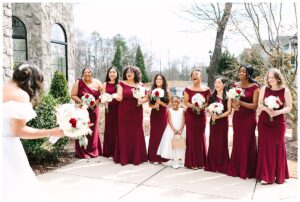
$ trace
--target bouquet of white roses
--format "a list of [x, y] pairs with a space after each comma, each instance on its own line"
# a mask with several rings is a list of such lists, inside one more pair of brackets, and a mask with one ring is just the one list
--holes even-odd
[[[112, 101], [113, 100], [113, 96], [111, 94], [107, 93], [103, 93], [103, 94], [99, 96], [99, 99], [102, 104], [108, 103]], [[105, 105], [105, 112], [108, 113], [109, 111], [108, 107], [109, 106]]]
[[228, 98], [235, 99], [239, 100], [241, 96], [245, 96], [244, 92], [245, 91], [241, 88], [236, 87], [231, 89], [227, 92], [226, 91]]
[[[283, 104], [280, 99], [279, 97], [272, 96], [268, 96], [268, 97], [264, 99], [264, 105], [268, 108], [274, 110], [278, 109]], [[273, 121], [273, 117], [270, 117], [270, 121]]]
[[[215, 102], [213, 103], [208, 106], [208, 110], [212, 113], [217, 115], [221, 115], [223, 112], [224, 108], [223, 104], [218, 102]], [[215, 120], [213, 120], [212, 123], [212, 125], [215, 125]]]
[[[165, 94], [164, 90], [160, 88], [156, 88], [152, 90], [150, 97], [150, 99], [155, 101], [159, 98], [163, 98]], [[155, 109], [158, 110], [159, 110], [159, 106], [158, 108]]]
[[81, 97], [81, 98], [83, 102], [82, 103], [82, 107], [87, 108], [85, 109], [89, 108], [93, 109], [93, 108], [95, 104], [95, 99], [93, 95], [87, 93], [85, 94]]
[[[192, 98], [191, 100], [193, 105], [194, 105], [193, 109], [194, 111], [196, 106], [197, 107], [203, 108], [204, 105], [206, 101], [204, 97], [199, 93], [196, 93]], [[200, 114], [199, 110], [198, 112], [197, 110], [197, 114]]]
[[[138, 86], [140, 87], [133, 88], [131, 89], [133, 93], [133, 97], [137, 99], [139, 99], [143, 98], [146, 94], [146, 89], [142, 86]], [[139, 104], [136, 106], [140, 106]]]

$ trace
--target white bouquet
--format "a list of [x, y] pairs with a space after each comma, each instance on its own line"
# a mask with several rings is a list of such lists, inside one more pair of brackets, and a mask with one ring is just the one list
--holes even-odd
[[230, 89], [229, 92], [226, 92], [228, 97], [228, 98], [232, 99], [236, 99], [239, 100], [241, 96], [245, 96], [244, 91], [242, 88], [235, 87], [235, 88]]
[[[203, 108], [204, 105], [206, 101], [204, 97], [199, 93], [196, 93], [192, 98], [191, 100], [193, 105], [194, 105], [193, 109], [194, 111], [196, 106], [197, 107]], [[197, 114], [200, 114], [199, 110], [198, 112], [197, 110]]]
[[[212, 113], [217, 115], [221, 115], [223, 112], [224, 108], [223, 104], [218, 102], [215, 102], [213, 103], [208, 106], [208, 110]], [[213, 120], [212, 123], [212, 125], [215, 125], [215, 120]]]
[[[137, 99], [139, 99], [143, 98], [146, 94], [146, 89], [142, 86], [138, 86], [140, 87], [133, 88], [131, 89], [133, 93], [133, 97]], [[136, 106], [140, 106], [139, 104]]]
[[[105, 104], [111, 102], [113, 100], [113, 96], [111, 94], [107, 93], [103, 93], [103, 94], [99, 96], [99, 99], [102, 104]], [[108, 107], [109, 106], [105, 105], [105, 112], [108, 113], [109, 111]]]
[[93, 108], [95, 104], [95, 99], [93, 95], [86, 93], [88, 94], [84, 94], [81, 98], [83, 102], [82, 101], [82, 106], [87, 109], [88, 108], [94, 109]]
[[[151, 97], [150, 95], [151, 100], [154, 100], [155, 101], [159, 98], [163, 98], [165, 95], [165, 93], [163, 89], [159, 88], [157, 88], [153, 89], [153, 91], [151, 93]], [[159, 106], [158, 108], [155, 109], [158, 110], [159, 110]]]
[[[272, 96], [268, 96], [268, 97], [264, 99], [264, 105], [268, 108], [274, 110], [279, 109], [282, 104], [283, 104], [280, 99], [279, 97]], [[270, 121], [273, 121], [273, 117], [270, 117]]]

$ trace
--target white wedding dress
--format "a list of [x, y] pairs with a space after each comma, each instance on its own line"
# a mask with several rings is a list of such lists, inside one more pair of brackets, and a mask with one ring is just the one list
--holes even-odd
[[3, 109], [2, 113], [3, 117], [3, 128], [2, 135], [3, 133], [2, 156], [2, 167], [3, 171], [2, 175], [3, 195], [2, 197], [5, 199], [23, 199], [21, 200], [30, 199], [36, 199], [41, 196], [41, 192], [40, 185], [33, 171], [30, 166], [22, 144], [19, 137], [15, 137], [11, 130], [10, 123], [11, 118], [20, 119], [24, 119], [28, 121], [36, 116], [36, 114], [32, 107], [31, 103], [24, 103], [13, 101], [9, 101], [4, 103], [3, 104]]

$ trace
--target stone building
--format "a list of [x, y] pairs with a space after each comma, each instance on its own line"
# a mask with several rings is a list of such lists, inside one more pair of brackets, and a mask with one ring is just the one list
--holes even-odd
[[31, 61], [42, 69], [45, 77], [45, 88], [49, 89], [51, 79], [55, 71], [57, 70], [63, 73], [68, 81], [70, 87], [75, 81], [74, 49], [73, 36], [73, 26], [74, 22], [73, 11], [73, 5], [70, 3], [3, 3], [3, 80], [4, 82], [12, 77], [13, 68], [21, 62], [25, 60]]

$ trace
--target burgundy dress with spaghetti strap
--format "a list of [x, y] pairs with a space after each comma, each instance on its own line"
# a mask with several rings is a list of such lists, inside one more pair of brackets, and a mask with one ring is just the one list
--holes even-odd
[[[157, 155], [157, 151], [163, 134], [168, 123], [168, 119], [167, 108], [161, 105], [159, 105], [159, 110], [155, 109], [157, 108], [152, 108], [150, 116], [150, 134], [148, 150], [148, 160], [151, 162], [166, 162], [167, 160]], [[165, 97], [160, 100], [165, 103], [166, 103], [166, 99]], [[152, 104], [155, 104], [155, 100], [154, 102], [150, 100], [148, 101]]]
[[[233, 118], [232, 123], [233, 121], [233, 144], [232, 151], [227, 173], [230, 176], [234, 176], [234, 177], [238, 176], [243, 179], [250, 178], [254, 178], [256, 170], [257, 150], [255, 134], [256, 124], [257, 124], [256, 119], [256, 110], [250, 109], [240, 106], [239, 111], [234, 111]], [[256, 84], [247, 88], [243, 88], [245, 92], [245, 96], [241, 96], [240, 100], [244, 102], [251, 103], [253, 102], [253, 95], [255, 90], [259, 88]]]
[[[98, 123], [99, 107], [95, 107], [94, 109], [88, 109], [90, 121], [93, 125], [91, 126], [91, 130], [93, 131], [92, 135], [87, 135], [88, 140], [88, 144], [86, 149], [85, 150], [83, 146], [81, 147], [79, 146], [79, 142], [77, 139], [75, 142], [76, 157], [81, 158], [94, 158], [102, 155], [101, 143], [100, 141], [98, 127]], [[82, 79], [79, 79], [78, 92], [78, 97], [80, 98], [85, 94], [87, 93], [93, 96], [94, 96], [95, 100], [99, 98], [100, 92], [92, 89], [87, 86]]]
[[[216, 120], [214, 125], [212, 124], [212, 120], [210, 120], [210, 129], [209, 144], [208, 153], [204, 170], [208, 171], [225, 173], [226, 175], [229, 161], [228, 138], [228, 117], [224, 117]], [[227, 111], [227, 107], [225, 102], [221, 99], [217, 97], [215, 102], [219, 102], [223, 104], [224, 106], [224, 111]]]
[[[206, 154], [207, 150], [205, 133], [206, 123], [206, 114], [205, 110], [201, 110], [200, 114], [197, 114], [197, 112], [190, 108], [188, 108], [185, 114], [186, 128], [186, 144], [185, 163], [185, 167], [191, 168], [195, 167], [199, 168], [204, 167], [206, 159]], [[207, 104], [210, 96], [210, 89], [203, 91], [195, 91], [185, 88], [185, 92], [189, 95], [189, 101], [191, 104], [191, 99], [196, 93], [200, 93], [205, 99]]]
[[131, 164], [137, 165], [144, 162], [148, 161], [144, 134], [143, 125], [143, 106], [137, 106], [137, 99], [133, 97], [132, 90], [134, 88], [122, 82], [119, 83], [119, 84], [123, 89], [123, 100], [119, 103], [118, 114], [118, 121], [119, 127], [114, 156], [114, 161], [117, 163], [121, 163], [122, 165]]
[[[286, 128], [285, 115], [281, 114], [275, 117], [273, 117], [273, 121], [270, 121], [269, 115], [264, 111], [262, 111], [259, 117], [258, 126], [258, 157], [256, 175], [256, 179], [265, 181], [269, 183], [273, 183], [275, 182], [279, 184], [284, 183], [285, 179], [289, 179], [289, 175], [287, 162], [285, 142], [285, 136]], [[283, 104], [278, 110], [284, 107], [285, 100], [284, 96], [285, 92], [284, 88], [280, 90], [275, 91], [270, 89], [266, 87], [264, 98], [272, 95], [277, 97], [277, 95]]]
[[[113, 99], [112, 101], [108, 103], [108, 113], [105, 113], [105, 124], [104, 135], [103, 152], [103, 156], [108, 157], [113, 157], [114, 155], [116, 140], [118, 133], [118, 107], [119, 103], [117, 100]], [[113, 94], [117, 92], [117, 88], [115, 84], [106, 83], [106, 93]]]

